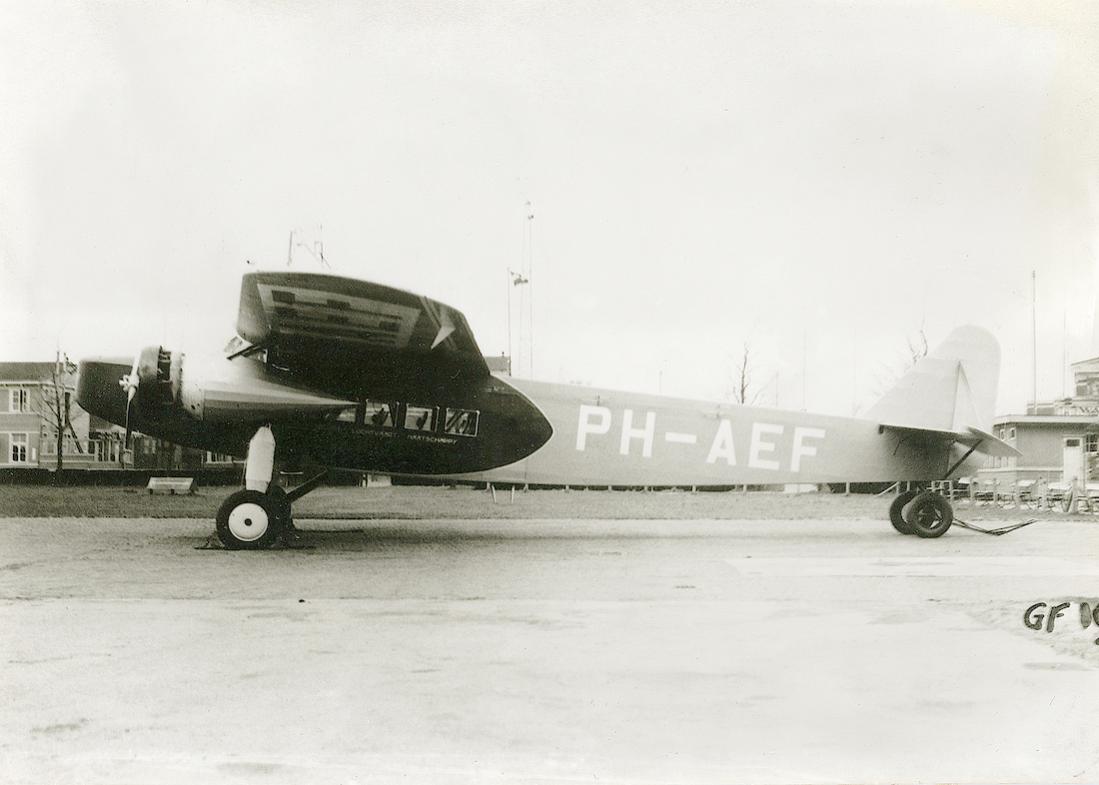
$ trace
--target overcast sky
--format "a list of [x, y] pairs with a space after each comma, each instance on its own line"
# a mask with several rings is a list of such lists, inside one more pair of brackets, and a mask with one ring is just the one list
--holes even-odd
[[[932, 345], [958, 324], [973, 322], [991, 328], [1005, 349], [999, 412], [1020, 411], [1031, 394], [1031, 270], [1038, 270], [1039, 398], [1062, 395], [1062, 363], [1099, 353], [1093, 338], [1099, 242], [1099, 4], [1091, 3], [446, 3], [0, 3], [0, 359], [50, 358], [58, 345], [72, 356], [131, 353], [153, 342], [190, 350], [219, 349], [233, 333], [239, 284], [247, 259], [265, 268], [286, 267], [289, 232], [299, 226], [308, 244], [319, 235], [333, 273], [381, 281], [441, 299], [465, 312], [485, 353], [507, 349], [507, 268], [524, 268], [530, 229], [536, 377], [706, 398], [726, 397], [744, 341], [751, 343], [761, 402], [842, 414], [873, 402], [922, 326]], [[294, 269], [321, 270], [305, 248], [297, 248]]]

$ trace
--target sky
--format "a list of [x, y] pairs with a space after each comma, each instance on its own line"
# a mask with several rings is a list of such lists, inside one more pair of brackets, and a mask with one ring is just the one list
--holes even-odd
[[[1062, 396], [1065, 364], [1099, 354], [1099, 4], [1043, 2], [742, 2], [738, 3], [406, 2], [35, 3], [0, 1], [0, 360], [133, 354], [146, 345], [216, 353], [233, 334], [241, 275], [251, 269], [286, 269], [293, 229], [292, 268], [369, 279], [438, 298], [465, 313], [486, 355], [508, 350], [508, 296], [518, 375], [707, 399], [729, 398], [745, 344], [751, 348], [752, 392], [762, 404], [846, 415], [864, 410], [895, 380], [921, 330], [933, 346], [958, 324], [977, 323], [994, 332], [1004, 349], [998, 412], [1020, 412], [1033, 395], [1032, 300], [1036, 302], [1038, 398]], [[508, 268], [528, 273], [530, 284], [509, 288]], [[330, 270], [313, 258], [319, 240]]]

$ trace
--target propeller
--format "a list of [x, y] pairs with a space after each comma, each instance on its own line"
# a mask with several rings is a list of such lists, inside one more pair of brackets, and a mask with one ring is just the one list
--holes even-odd
[[138, 390], [139, 382], [139, 377], [138, 368], [141, 354], [135, 356], [133, 365], [129, 374], [122, 377], [119, 383], [122, 388], [126, 390], [127, 396], [127, 401], [125, 423], [125, 444], [128, 449], [130, 445], [132, 432], [130, 419], [132, 404]]

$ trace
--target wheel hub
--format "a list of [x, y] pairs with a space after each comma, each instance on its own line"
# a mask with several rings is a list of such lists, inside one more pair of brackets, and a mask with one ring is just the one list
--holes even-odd
[[228, 527], [233, 536], [242, 541], [254, 541], [266, 535], [270, 523], [267, 513], [260, 505], [249, 502], [238, 505], [228, 515]]

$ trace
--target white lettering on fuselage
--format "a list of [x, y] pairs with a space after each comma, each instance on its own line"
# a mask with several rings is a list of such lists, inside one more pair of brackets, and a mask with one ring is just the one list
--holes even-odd
[[[605, 407], [581, 404], [577, 434], [576, 449], [582, 451], [586, 449], [587, 437], [590, 434], [602, 435], [608, 433], [611, 425], [611, 410]], [[598, 416], [599, 420], [598, 424], [593, 423], [593, 416]]]
[[724, 458], [729, 466], [736, 466], [734, 445], [732, 431], [732, 423], [728, 420], [722, 419], [716, 433], [706, 460], [710, 464], [714, 463], [720, 458]]
[[[776, 471], [786, 465], [790, 472], [800, 472], [804, 459], [817, 457], [819, 441], [826, 439], [826, 430], [817, 427], [793, 426], [791, 439], [785, 425], [765, 422], [753, 422], [749, 425], [742, 420], [737, 430], [745, 429], [741, 436], [747, 439], [746, 468]], [[656, 411], [643, 412], [644, 426], [635, 425], [643, 414], [632, 409], [623, 409], [620, 418], [621, 425], [618, 435], [618, 453], [623, 456], [637, 455], [634, 441], [641, 441], [640, 455], [644, 458], [652, 458], [658, 433]], [[586, 451], [591, 437], [610, 435], [615, 415], [609, 408], [596, 405], [580, 404], [576, 443], [577, 451]], [[733, 420], [722, 418], [718, 422], [705, 458], [708, 465], [721, 462], [730, 467], [738, 465]], [[699, 434], [669, 430], [662, 433], [663, 441], [670, 445], [696, 445], [700, 440]], [[682, 448], [666, 447], [665, 452]]]
[[634, 439], [643, 439], [642, 455], [647, 458], [652, 456], [653, 440], [655, 432], [656, 414], [650, 411], [646, 415], [646, 420], [644, 428], [638, 429], [633, 427], [633, 409], [624, 409], [620, 445], [620, 454], [629, 456], [630, 448], [630, 441]]
[[816, 456], [817, 452], [816, 446], [809, 446], [804, 443], [806, 438], [822, 439], [826, 436], [823, 429], [807, 427], [795, 427], [791, 463], [791, 471], [796, 472], [800, 470], [801, 458]]
[[779, 461], [763, 458], [761, 453], [774, 453], [776, 446], [774, 442], [762, 440], [765, 434], [782, 435], [785, 426], [762, 423], [753, 423], [751, 439], [749, 450], [748, 467], [775, 470], [779, 469]]

